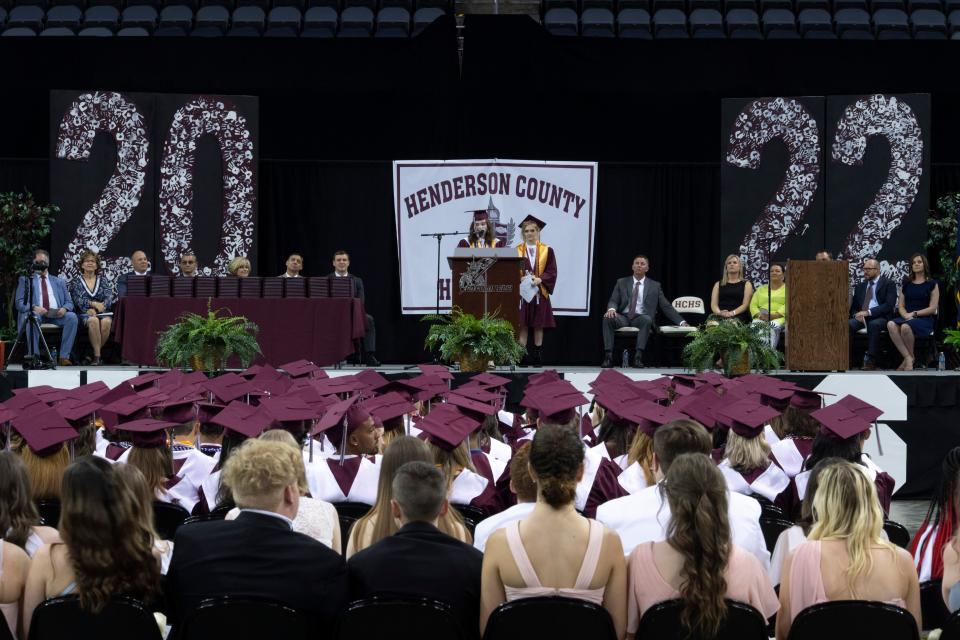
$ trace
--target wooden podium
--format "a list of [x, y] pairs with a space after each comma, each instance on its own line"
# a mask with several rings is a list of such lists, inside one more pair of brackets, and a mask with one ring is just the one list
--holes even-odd
[[519, 321], [519, 287], [521, 264], [524, 259], [518, 256], [516, 250], [511, 248], [456, 248], [453, 256], [448, 257], [448, 263], [453, 272], [451, 284], [453, 305], [479, 318], [485, 313], [497, 313], [499, 317], [509, 321], [517, 332]]
[[789, 260], [788, 265], [786, 345], [786, 369], [801, 371], [844, 371], [848, 369], [849, 359], [849, 328], [848, 324], [849, 290], [848, 262], [842, 261]]

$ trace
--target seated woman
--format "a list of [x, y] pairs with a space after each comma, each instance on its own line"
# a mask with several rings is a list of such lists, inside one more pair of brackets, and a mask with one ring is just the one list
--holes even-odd
[[612, 419], [617, 417], [607, 412], [600, 424], [599, 430], [596, 437], [598, 444], [591, 448], [600, 453], [605, 458], [610, 460], [624, 471], [629, 465], [629, 454], [639, 432], [636, 424], [622, 419]]
[[243, 278], [250, 276], [251, 270], [251, 264], [248, 258], [244, 256], [237, 256], [228, 263], [228, 275]]
[[40, 525], [41, 520], [32, 496], [26, 468], [21, 459], [15, 454], [9, 451], [2, 451], [0, 455], [0, 502], [3, 506], [0, 510], [0, 531], [6, 532], [2, 539], [21, 548], [32, 558], [44, 543], [56, 542], [61, 540], [55, 528]]
[[625, 489], [628, 493], [633, 494], [656, 483], [653, 462], [653, 438], [639, 428], [635, 432], [627, 456], [627, 467], [617, 478], [619, 485]]
[[665, 495], [671, 514], [666, 541], [640, 543], [629, 557], [628, 638], [634, 634], [644, 613], [655, 604], [672, 599], [681, 600], [681, 622], [688, 634], [695, 637], [714, 637], [726, 616], [725, 598], [743, 602], [755, 608], [767, 619], [775, 614], [778, 608], [776, 595], [763, 567], [755, 556], [732, 543], [728, 514], [728, 496], [719, 472], [708, 457], [702, 454], [681, 454], [672, 462], [660, 490]]
[[72, 463], [64, 473], [61, 509], [60, 532], [63, 542], [41, 547], [30, 567], [23, 605], [24, 638], [28, 636], [31, 619], [36, 607], [46, 599], [77, 593], [82, 610], [99, 613], [113, 595], [125, 595], [139, 599], [149, 604], [160, 597], [160, 559], [151, 536], [138, 525], [128, 501], [113, 499], [123, 493], [112, 464], [102, 458], [87, 456]]
[[[187, 462], [179, 462], [179, 474], [174, 461], [174, 454], [167, 440], [165, 429], [170, 424], [156, 421], [138, 421], [120, 425], [121, 429], [137, 428], [130, 433], [132, 446], [117, 459], [117, 463], [128, 463], [138, 468], [142, 473], [156, 500], [180, 505], [190, 513], [200, 500], [200, 487], [205, 477], [190, 473], [185, 473]], [[195, 457], [209, 470], [213, 465], [212, 459], [193, 449], [190, 455]]]
[[530, 450], [529, 466], [531, 475], [537, 486], [537, 501], [530, 515], [521, 521], [515, 521], [492, 534], [486, 543], [481, 582], [481, 636], [485, 630], [490, 614], [503, 602], [524, 598], [551, 595], [586, 600], [603, 606], [612, 618], [617, 638], [623, 637], [626, 624], [626, 571], [620, 539], [615, 532], [578, 514], [574, 507], [576, 487], [584, 469], [584, 449], [576, 430], [548, 424], [538, 429]]
[[[385, 451], [381, 465], [376, 503], [364, 516], [357, 520], [351, 529], [345, 554], [347, 558], [384, 538], [394, 534], [399, 528], [396, 521], [391, 514], [392, 482], [397, 470], [405, 463], [413, 461], [433, 462], [433, 456], [423, 441], [413, 436], [401, 435], [394, 439]], [[440, 530], [464, 542], [470, 541], [470, 535], [455, 509], [448, 509], [445, 515], [441, 516], [439, 523]]]
[[750, 312], [755, 324], [759, 323], [765, 325], [769, 322], [770, 335], [769, 342], [772, 348], [776, 348], [781, 334], [785, 327], [787, 291], [785, 283], [785, 273], [783, 265], [774, 263], [770, 268], [770, 283], [756, 289], [750, 303]]
[[811, 455], [813, 440], [820, 431], [820, 423], [810, 415], [806, 409], [790, 405], [779, 416], [772, 419], [771, 425], [781, 440], [770, 445], [772, 458], [783, 470], [788, 477], [793, 478], [802, 470], [804, 461]]
[[13, 638], [24, 638], [27, 636], [21, 632], [19, 615], [30, 565], [30, 558], [21, 547], [5, 540], [0, 539], [0, 612], [5, 620], [5, 624]]
[[135, 466], [128, 464], [118, 464], [115, 468], [116, 480], [124, 500], [128, 502], [131, 515], [139, 535], [148, 536], [153, 540], [155, 554], [159, 555], [161, 563], [161, 574], [166, 575], [172, 555], [174, 546], [172, 541], [162, 540], [155, 529], [153, 508], [153, 495], [142, 473]]
[[728, 433], [723, 459], [718, 466], [730, 490], [746, 495], [759, 495], [768, 500], [773, 501], [790, 486], [790, 479], [781, 468], [770, 460], [770, 447], [764, 436], [764, 420], [743, 419], [751, 420], [751, 424], [745, 424], [739, 420], [734, 421]]
[[[941, 468], [941, 479], [939, 485], [935, 487], [926, 515], [909, 546], [921, 582], [943, 578], [945, 571], [945, 560], [949, 543], [953, 538], [956, 531], [957, 506], [960, 496], [957, 483], [960, 478], [960, 447], [954, 447], [945, 455]], [[956, 558], [956, 549], [951, 552]]]
[[82, 326], [86, 326], [93, 352], [89, 365], [101, 365], [101, 350], [109, 339], [112, 322], [112, 308], [116, 295], [112, 284], [100, 275], [101, 263], [97, 252], [87, 249], [80, 255], [80, 273], [70, 282], [70, 291], [76, 314]]
[[921, 621], [919, 583], [909, 553], [882, 539], [883, 514], [878, 505], [874, 485], [859, 467], [848, 462], [838, 462], [822, 470], [812, 505], [817, 518], [805, 542], [789, 555], [783, 567], [780, 594], [780, 608], [776, 623], [776, 639], [787, 639], [794, 618], [803, 610], [815, 604], [837, 600], [863, 600], [884, 602], [905, 608], [914, 616], [919, 630]]
[[916, 336], [927, 337], [934, 333], [934, 321], [939, 305], [939, 291], [938, 282], [931, 278], [927, 257], [918, 253], [911, 256], [911, 275], [903, 281], [897, 309], [900, 317], [890, 320], [886, 325], [891, 340], [904, 359], [897, 370], [912, 371], [914, 363], [914, 345]]
[[751, 320], [751, 303], [754, 292], [752, 284], [744, 278], [744, 268], [739, 256], [731, 254], [725, 260], [721, 280], [713, 285], [710, 304], [712, 313], [723, 318], [729, 319], [734, 318], [747, 325]]

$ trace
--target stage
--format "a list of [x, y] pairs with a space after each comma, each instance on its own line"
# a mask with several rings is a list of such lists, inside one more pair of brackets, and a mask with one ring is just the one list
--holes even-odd
[[[892, 371], [828, 373], [807, 373], [779, 370], [770, 374], [805, 387], [834, 394], [826, 397], [828, 403], [850, 393], [883, 409], [878, 437], [874, 435], [866, 442], [866, 452], [898, 481], [894, 498], [926, 498], [940, 479], [940, 467], [943, 456], [952, 447], [960, 445], [960, 371], [923, 370], [907, 372]], [[69, 388], [101, 380], [111, 387], [142, 372], [160, 369], [133, 366], [65, 367], [54, 370], [23, 370], [12, 364], [0, 381], [0, 400], [7, 400], [13, 389], [42, 385]], [[544, 369], [525, 367], [491, 369], [493, 373], [510, 378], [507, 409], [516, 410], [527, 377]], [[590, 397], [588, 384], [602, 371], [597, 367], [552, 367]], [[653, 379], [661, 376], [689, 372], [681, 368], [618, 369], [633, 379]], [[376, 371], [389, 378], [417, 376], [416, 364], [381, 366]], [[324, 369], [331, 378], [361, 371], [362, 367], [344, 366]], [[454, 371], [455, 385], [474, 374]]]

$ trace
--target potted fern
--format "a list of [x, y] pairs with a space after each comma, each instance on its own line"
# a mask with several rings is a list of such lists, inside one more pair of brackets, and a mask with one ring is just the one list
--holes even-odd
[[220, 315], [225, 309], [211, 310], [209, 299], [207, 314], [184, 313], [178, 321], [160, 334], [156, 349], [156, 359], [158, 363], [174, 368], [185, 368], [189, 366], [198, 371], [211, 371], [223, 369], [227, 360], [236, 355], [245, 367], [249, 366], [254, 357], [262, 353], [256, 338], [258, 327], [244, 316]]
[[464, 312], [458, 307], [454, 307], [449, 315], [427, 315], [422, 320], [435, 322], [430, 328], [425, 341], [425, 349], [432, 350], [438, 348], [441, 360], [448, 362], [459, 361], [461, 371], [483, 371], [491, 361], [498, 365], [514, 365], [523, 357], [526, 349], [516, 341], [512, 324], [494, 314], [485, 314], [479, 318]]
[[769, 346], [766, 338], [769, 334], [767, 326], [761, 323], [744, 324], [735, 319], [725, 319], [711, 316], [707, 323], [699, 327], [683, 351], [683, 361], [685, 366], [698, 372], [715, 367], [717, 362], [721, 361], [725, 376], [744, 375], [752, 370], [767, 371], [778, 368], [782, 361], [782, 356], [779, 351]]

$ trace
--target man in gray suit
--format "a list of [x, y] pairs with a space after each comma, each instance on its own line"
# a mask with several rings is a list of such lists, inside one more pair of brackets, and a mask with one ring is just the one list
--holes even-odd
[[631, 326], [639, 329], [636, 341], [636, 350], [633, 362], [634, 367], [643, 368], [642, 356], [658, 309], [671, 321], [677, 325], [685, 326], [686, 324], [663, 294], [660, 283], [646, 277], [649, 266], [648, 257], [638, 254], [633, 260], [631, 276], [618, 279], [610, 298], [603, 322], [603, 336], [605, 353], [602, 367], [607, 368], [614, 366], [612, 355], [615, 331], [621, 327]]

